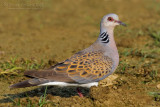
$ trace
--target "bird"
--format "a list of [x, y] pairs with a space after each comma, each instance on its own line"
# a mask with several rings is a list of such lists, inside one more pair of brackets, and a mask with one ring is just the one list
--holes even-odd
[[[34, 86], [46, 86], [50, 85], [67, 86], [72, 86], [85, 87], [89, 88], [92, 86], [98, 86], [99, 81], [104, 79], [115, 71], [119, 63], [119, 56], [118, 52], [114, 38], [114, 30], [115, 26], [120, 25], [126, 26], [126, 24], [120, 21], [118, 15], [114, 14], [115, 13], [111, 13], [106, 15], [102, 18], [102, 19], [100, 23], [100, 32], [98, 38], [92, 45], [87, 48], [76, 53], [69, 58], [65, 60], [62, 62], [56, 64], [47, 69], [41, 70], [29, 70], [24, 72], [25, 77], [26, 76], [31, 78], [30, 79], [11, 85], [10, 88], [22, 88]], [[79, 95], [82, 96], [80, 92], [79, 93], [79, 89], [77, 89]]]

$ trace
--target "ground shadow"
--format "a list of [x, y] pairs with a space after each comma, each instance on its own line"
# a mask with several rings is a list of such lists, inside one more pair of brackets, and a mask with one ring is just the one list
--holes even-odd
[[[0, 103], [6, 103], [13, 102], [14, 99], [21, 98], [35, 97], [35, 96], [39, 97], [43, 95], [44, 95], [46, 88], [46, 86], [42, 86], [44, 87], [41, 87], [28, 91], [22, 93], [14, 94], [4, 94], [3, 96], [7, 97], [3, 99], [0, 99]], [[47, 96], [49, 94], [53, 96], [58, 96], [67, 98], [68, 97], [74, 96], [78, 96], [76, 88], [78, 87], [64, 87], [52, 86], [48, 86], [47, 89], [47, 93], [46, 91]], [[89, 89], [87, 88], [80, 87], [80, 89], [83, 95], [85, 96], [89, 96]]]

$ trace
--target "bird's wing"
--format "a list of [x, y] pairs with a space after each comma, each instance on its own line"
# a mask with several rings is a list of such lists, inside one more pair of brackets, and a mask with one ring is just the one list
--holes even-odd
[[74, 55], [70, 58], [61, 63], [58, 64], [54, 66], [47, 70], [37, 71], [26, 71], [25, 74], [26, 75], [37, 78], [43, 78], [49, 80], [63, 82], [70, 82], [75, 83], [73, 82], [83, 83], [87, 83], [97, 81], [104, 77], [106, 75], [111, 71], [113, 62], [112, 61], [109, 57], [103, 55], [103, 52], [99, 52], [99, 51], [97, 52], [92, 52], [86, 53], [80, 52]]

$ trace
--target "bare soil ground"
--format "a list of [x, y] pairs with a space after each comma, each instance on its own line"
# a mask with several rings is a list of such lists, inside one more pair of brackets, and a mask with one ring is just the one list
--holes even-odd
[[[50, 107], [54, 106], [59, 107], [69, 106], [76, 107], [90, 107], [94, 106], [99, 107], [143, 107], [160, 106], [160, 62], [160, 0], [89, 0], [50, 0], [44, 1], [40, 0], [28, 1], [12, 0], [8, 1], [0, 0], [1, 3], [0, 8], [1, 12], [0, 13], [0, 106], [26, 106], [30, 107], [35, 106], [35, 107], [43, 105], [45, 107]], [[108, 13], [114, 13], [118, 14], [120, 19], [128, 25], [127, 27], [116, 27], [115, 32], [115, 37], [120, 56], [120, 64], [113, 76], [117, 77], [110, 86], [106, 86], [108, 80], [107, 78], [100, 82], [98, 87], [92, 87], [89, 89], [82, 88], [82, 93], [86, 96], [82, 98], [79, 97], [76, 92], [76, 87], [64, 87], [51, 86], [47, 88], [47, 92], [45, 93], [45, 87], [35, 87], [9, 90], [9, 86], [17, 82], [27, 79], [23, 74], [24, 70], [31, 69], [43, 69], [62, 61], [68, 58], [75, 53], [89, 46], [97, 39], [99, 32], [99, 26], [101, 18]], [[40, 101], [42, 95], [47, 95], [46, 96], [44, 102]]]

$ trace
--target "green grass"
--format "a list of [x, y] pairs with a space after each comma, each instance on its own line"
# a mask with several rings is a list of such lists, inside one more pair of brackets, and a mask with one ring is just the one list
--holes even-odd
[[120, 71], [116, 73], [121, 74], [122, 74], [122, 75], [126, 73], [127, 73], [127, 71], [129, 67], [129, 65], [124, 61], [120, 61], [120, 63], [117, 69], [117, 71]]
[[160, 42], [160, 31], [156, 31], [158, 32], [153, 32], [149, 35], [152, 37], [157, 41]]
[[34, 100], [31, 100], [28, 96], [27, 94], [26, 97], [27, 95], [26, 102], [25, 104], [23, 101], [22, 102], [20, 98], [18, 98], [18, 101], [16, 101], [13, 99], [9, 97], [9, 99], [13, 102], [13, 106], [20, 107], [25, 107], [23, 106], [28, 107], [44, 107], [46, 104], [51, 103], [46, 100], [47, 94], [47, 85], [44, 93], [43, 95], [42, 95], [37, 103], [33, 103], [32, 101]]
[[155, 101], [160, 101], [160, 92], [149, 92], [149, 95], [153, 97]]
[[125, 50], [120, 53], [121, 54], [124, 56], [128, 56], [132, 54], [131, 53], [133, 52], [133, 49], [127, 48], [125, 49], [123, 49]]
[[146, 58], [156, 58], [157, 56], [157, 54], [159, 50], [156, 49], [156, 52], [155, 49], [149, 49], [151, 50], [145, 49], [141, 49], [135, 48], [137, 49], [132, 49], [128, 48], [130, 49], [125, 49], [121, 54], [125, 56], [130, 56], [130, 55], [135, 57], [135, 56], [143, 58], [143, 60]]
[[31, 60], [33, 59], [27, 60], [23, 59], [19, 59], [16, 57], [12, 58], [11, 57], [9, 61], [1, 61], [0, 64], [0, 75], [18, 75], [19, 70], [20, 72], [26, 70], [35, 69], [39, 69], [43, 67], [44, 65], [44, 63], [42, 59], [39, 63], [37, 60]]
[[156, 46], [160, 46], [160, 31], [156, 31], [158, 32], [153, 32], [149, 35], [153, 38], [154, 38], [155, 42], [154, 40], [154, 43]]
[[46, 97], [47, 87], [47, 85], [44, 93], [45, 94], [41, 96], [39, 100], [38, 105], [39, 107], [43, 107], [43, 105], [47, 104]]
[[150, 75], [151, 78], [154, 79], [157, 77], [158, 72], [156, 70], [152, 70], [149, 75]]
[[154, 39], [154, 45], [159, 46], [160, 46], [160, 31], [158, 30], [153, 30], [153, 28], [148, 28], [149, 35]]

